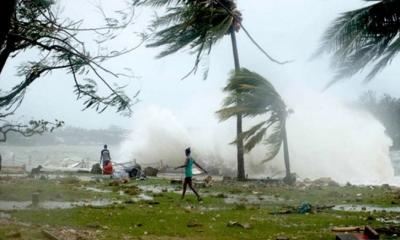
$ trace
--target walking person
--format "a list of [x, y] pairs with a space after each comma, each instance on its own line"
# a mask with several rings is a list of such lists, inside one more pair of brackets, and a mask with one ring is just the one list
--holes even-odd
[[190, 148], [186, 148], [188, 149], [185, 149], [185, 153], [186, 157], [185, 164], [177, 167], [174, 169], [185, 168], [185, 178], [183, 184], [182, 200], [185, 196], [187, 186], [194, 192], [196, 196], [198, 201], [200, 201], [202, 200], [200, 196], [193, 186], [192, 184], [193, 168], [193, 164], [197, 166], [199, 168], [205, 173], [207, 173], [207, 171], [203, 168], [190, 156], [191, 152]]

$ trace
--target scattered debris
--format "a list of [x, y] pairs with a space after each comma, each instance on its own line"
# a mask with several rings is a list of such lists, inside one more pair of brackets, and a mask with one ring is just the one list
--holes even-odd
[[154, 177], [158, 175], [157, 174], [159, 170], [155, 168], [151, 167], [146, 167], [144, 170], [145, 177], [146, 176], [150, 176]]
[[340, 186], [339, 184], [330, 178], [328, 177], [322, 177], [324, 178], [320, 178], [313, 181], [314, 186], [315, 185], [322, 186], [329, 186], [336, 187]]
[[204, 183], [204, 187], [211, 187], [213, 184], [213, 180], [211, 176], [210, 175], [206, 177], [205, 177], [203, 181]]
[[335, 206], [333, 205], [312, 206], [312, 205], [306, 202], [305, 202], [298, 206], [297, 208], [293, 206], [287, 206], [282, 209], [278, 211], [272, 212], [269, 214], [275, 214], [277, 215], [282, 214], [286, 214], [303, 213], [301, 214], [310, 213], [317, 213], [322, 211], [326, 209], [331, 209]]
[[339, 211], [358, 212], [400, 212], [400, 207], [382, 207], [366, 205], [337, 205], [333, 207], [333, 210]]
[[358, 226], [354, 227], [333, 227], [331, 230], [334, 232], [359, 232], [364, 231], [364, 227], [361, 227]]
[[243, 224], [239, 222], [235, 221], [229, 221], [227, 225], [229, 227], [237, 227], [245, 229], [250, 229], [251, 227], [252, 226], [248, 223], [245, 223]]
[[198, 220], [191, 220], [187, 223], [187, 227], [192, 228], [197, 227], [201, 227], [204, 225], [198, 222], [196, 221]]
[[12, 232], [7, 234], [6, 233], [6, 237], [7, 239], [12, 238], [21, 238], [22, 236], [23, 235], [19, 232]]
[[285, 236], [279, 236], [275, 239], [278, 240], [289, 240], [289, 238]]
[[42, 233], [47, 239], [52, 240], [61, 240], [61, 238], [59, 238], [49, 231], [45, 230], [42, 230]]
[[123, 193], [130, 195], [136, 195], [140, 193], [141, 192], [140, 188], [139, 188], [135, 185], [131, 185], [123, 191], [125, 192]]
[[391, 226], [387, 226], [374, 229], [378, 232], [378, 233], [388, 235], [395, 235], [400, 236], [400, 226], [398, 225], [395, 225]]
[[97, 164], [93, 164], [90, 172], [92, 174], [102, 174], [102, 170], [99, 163], [95, 163]]
[[303, 204], [302, 202], [298, 208], [298, 213], [302, 214], [309, 213], [312, 211], [312, 207], [310, 203], [306, 202], [303, 202]]
[[[357, 240], [357, 239], [361, 240], [365, 239], [372, 240], [379, 240], [379, 236], [378, 232], [371, 227], [370, 226], [366, 226], [364, 227], [335, 227], [331, 230], [337, 232], [347, 232], [344, 234], [337, 234], [336, 236], [336, 240], [350, 240], [352, 239]], [[356, 233], [348, 233], [350, 232], [358, 232]]]

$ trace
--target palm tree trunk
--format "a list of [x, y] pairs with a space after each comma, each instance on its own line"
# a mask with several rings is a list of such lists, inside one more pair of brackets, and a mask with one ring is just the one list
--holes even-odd
[[[243, 140], [239, 138], [242, 132], [242, 116], [241, 114], [237, 114], [237, 122], [236, 126], [237, 130], [237, 140], [236, 144], [237, 148], [237, 161], [238, 165], [237, 170], [237, 176], [238, 180], [242, 181], [245, 180], [244, 156], [244, 153]], [[232, 44], [233, 54], [234, 57], [235, 71], [239, 71], [240, 69], [240, 65], [238, 53], [237, 43], [236, 38], [235, 31], [233, 27], [231, 27], [230, 32]]]
[[291, 181], [291, 177], [290, 164], [289, 159], [288, 142], [287, 138], [286, 123], [286, 118], [283, 123], [283, 141], [284, 159], [286, 171], [286, 175], [285, 179], [286, 179], [289, 181]]

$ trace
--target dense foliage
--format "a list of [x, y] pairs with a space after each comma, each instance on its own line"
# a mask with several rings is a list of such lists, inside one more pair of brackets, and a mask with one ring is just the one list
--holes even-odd
[[366, 82], [370, 80], [389, 63], [390, 63], [400, 50], [400, 1], [396, 0], [363, 0], [372, 3], [365, 7], [344, 13], [338, 18], [335, 21], [330, 28], [326, 31], [320, 53], [324, 52], [333, 53], [334, 57], [332, 64], [337, 71], [337, 75], [333, 82], [353, 75], [361, 71], [367, 66], [372, 65], [372, 69], [366, 78]]

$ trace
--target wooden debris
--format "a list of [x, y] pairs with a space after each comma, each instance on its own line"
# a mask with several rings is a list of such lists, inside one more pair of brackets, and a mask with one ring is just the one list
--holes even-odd
[[47, 239], [52, 240], [61, 240], [61, 238], [59, 238], [50, 232], [46, 230], [42, 229], [44, 230], [41, 231], [42, 233]]
[[364, 231], [364, 227], [360, 227], [359, 226], [355, 227], [333, 227], [332, 230], [334, 232], [357, 232]]
[[236, 221], [229, 221], [227, 225], [229, 227], [237, 227], [245, 229], [249, 229], [251, 228], [250, 224], [246, 223], [243, 224]]

